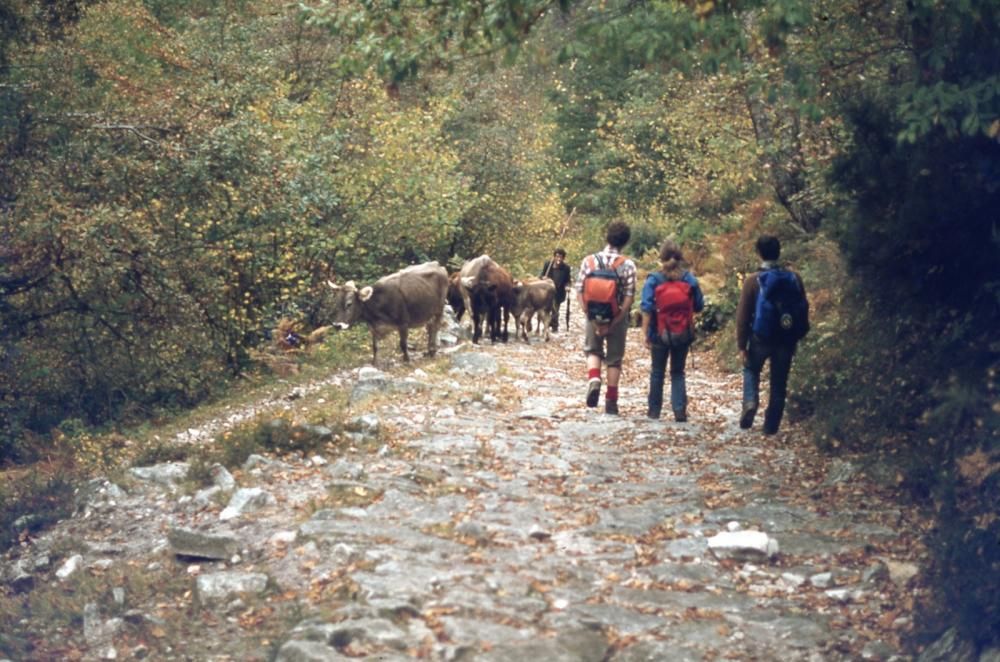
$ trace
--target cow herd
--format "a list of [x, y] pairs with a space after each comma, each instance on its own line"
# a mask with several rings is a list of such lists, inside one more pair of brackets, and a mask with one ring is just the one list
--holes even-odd
[[393, 330], [399, 333], [399, 345], [404, 361], [409, 361], [407, 338], [409, 329], [426, 327], [428, 338], [428, 354], [432, 356], [436, 353], [438, 331], [442, 325], [445, 303], [450, 304], [459, 320], [467, 311], [472, 325], [474, 344], [482, 339], [484, 321], [492, 341], [508, 342], [508, 322], [512, 315], [515, 321], [515, 334], [527, 341], [531, 317], [537, 316], [536, 332], [549, 341], [549, 325], [556, 288], [550, 278], [514, 280], [509, 272], [485, 254], [466, 262], [460, 270], [449, 276], [445, 268], [434, 262], [411, 266], [381, 278], [373, 284], [359, 289], [353, 281], [340, 285], [328, 282], [331, 292], [328, 307], [331, 325], [344, 328], [363, 321], [371, 331], [373, 362], [378, 360], [378, 341]]

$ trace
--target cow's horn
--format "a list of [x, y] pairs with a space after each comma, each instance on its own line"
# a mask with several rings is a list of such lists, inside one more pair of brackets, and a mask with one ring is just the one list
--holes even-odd
[[344, 286], [346, 290], [352, 291], [356, 291], [356, 285], [354, 281], [347, 281]]
[[335, 284], [329, 280], [326, 281], [326, 282], [328, 286], [332, 289], [336, 290], [341, 289]]
[[462, 285], [470, 290], [475, 284], [475, 278], [466, 276], [468, 277], [461, 277], [460, 280]]
[[361, 301], [366, 301], [372, 297], [373, 293], [373, 288], [370, 286], [366, 286], [359, 291], [358, 296]]

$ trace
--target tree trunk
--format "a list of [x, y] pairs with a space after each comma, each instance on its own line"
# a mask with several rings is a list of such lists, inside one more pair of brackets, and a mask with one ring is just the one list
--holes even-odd
[[763, 151], [762, 163], [769, 171], [773, 187], [778, 198], [796, 224], [808, 233], [815, 233], [823, 222], [823, 212], [811, 199], [811, 193], [806, 176], [804, 159], [799, 138], [800, 122], [798, 112], [785, 106], [769, 107], [758, 94], [748, 91], [746, 96], [747, 104], [757, 143]]

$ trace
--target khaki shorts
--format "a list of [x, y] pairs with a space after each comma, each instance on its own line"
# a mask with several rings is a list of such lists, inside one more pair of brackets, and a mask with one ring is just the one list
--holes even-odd
[[620, 367], [623, 361], [630, 318], [626, 317], [605, 336], [600, 337], [596, 334], [594, 324], [588, 320], [585, 325], [585, 337], [584, 350], [586, 354], [600, 356], [608, 367]]

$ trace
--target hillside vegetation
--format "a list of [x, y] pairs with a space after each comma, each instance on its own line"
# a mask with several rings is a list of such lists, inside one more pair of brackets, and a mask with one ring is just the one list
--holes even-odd
[[[797, 360], [791, 416], [807, 419], [827, 452], [859, 452], [892, 464], [901, 496], [938, 513], [938, 526], [928, 533], [938, 592], [922, 624], [929, 637], [953, 623], [978, 644], [997, 640], [1000, 629], [1000, 439], [1000, 341], [1000, 235], [995, 212], [1000, 208], [1000, 0], [881, 0], [860, 5], [839, 0], [750, 0], [646, 3], [513, 0], [372, 3], [172, 0], [7, 0], [0, 9], [0, 462], [19, 471], [43, 461], [81, 466], [81, 455], [109, 453], [89, 442], [130, 426], [153, 424], [231, 390], [237, 378], [267, 370], [258, 358], [282, 318], [307, 331], [324, 323], [315, 304], [327, 279], [368, 281], [405, 265], [433, 259], [451, 267], [485, 251], [519, 276], [534, 273], [556, 244], [565, 245], [572, 263], [598, 243], [606, 221], [621, 218], [633, 225], [632, 251], [648, 269], [657, 244], [668, 235], [679, 239], [708, 287], [714, 320], [723, 326], [733, 310], [740, 274], [753, 267], [752, 241], [762, 231], [777, 233], [812, 294], [816, 323]], [[61, 503], [69, 492], [62, 475], [51, 479], [30, 474], [27, 482], [0, 485], [6, 503]], [[341, 341], [335, 361], [353, 362], [356, 346]], [[728, 333], [718, 344], [724, 361], [735, 361]]]

